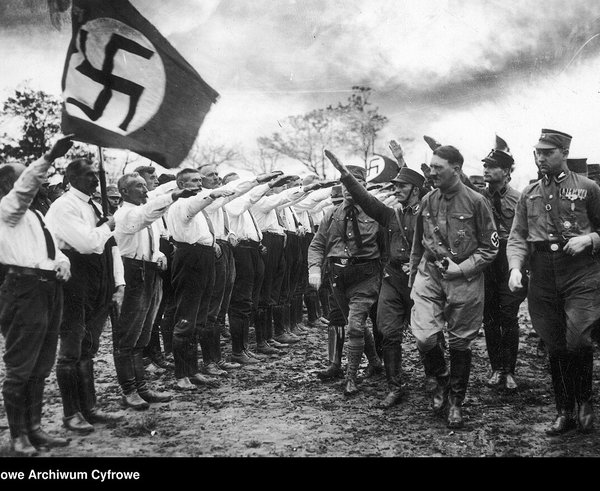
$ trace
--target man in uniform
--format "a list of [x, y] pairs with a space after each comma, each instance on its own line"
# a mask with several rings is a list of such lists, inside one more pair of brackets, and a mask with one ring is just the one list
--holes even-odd
[[57, 239], [58, 246], [71, 261], [71, 277], [64, 285], [64, 308], [56, 375], [64, 410], [64, 425], [71, 431], [85, 434], [94, 430], [93, 423], [111, 422], [123, 417], [98, 410], [94, 380], [94, 357], [98, 351], [101, 333], [108, 318], [110, 307], [114, 304], [118, 311], [122, 302], [125, 282], [121, 257], [113, 237], [114, 217], [104, 218], [92, 198], [99, 183], [95, 167], [89, 159], [76, 159], [69, 164], [66, 170], [66, 177], [70, 186], [69, 191], [55, 201], [46, 215], [48, 227]]
[[[314, 289], [320, 288], [322, 266], [325, 260], [329, 261], [331, 286], [337, 303], [347, 321], [348, 331], [348, 359], [344, 395], [352, 396], [357, 394], [356, 377], [365, 347], [365, 339], [366, 319], [373, 304], [377, 301], [380, 285], [380, 276], [381, 240], [378, 223], [367, 215], [360, 206], [356, 204], [348, 190], [344, 188], [344, 202], [332, 213], [329, 223], [322, 221], [318, 231], [310, 245], [308, 253], [309, 282]], [[347, 166], [347, 171], [353, 175], [362, 185], [366, 185], [366, 169], [358, 166]], [[375, 352], [374, 347], [368, 354], [369, 364], [382, 366]], [[328, 157], [333, 155], [326, 151]]]
[[10, 434], [12, 450], [19, 456], [32, 456], [37, 454], [37, 447], [58, 447], [68, 445], [68, 440], [52, 436], [44, 431], [41, 426], [45, 380], [49, 375], [55, 360], [63, 305], [63, 290], [62, 283], [70, 278], [70, 264], [68, 259], [58, 248], [56, 242], [46, 227], [41, 213], [31, 208], [31, 204], [53, 161], [66, 153], [72, 145], [69, 137], [63, 137], [44, 155], [26, 168], [19, 164], [5, 164], [0, 167], [0, 263], [5, 266], [6, 277], [0, 289], [0, 329], [5, 339], [3, 359], [6, 367], [2, 389], [3, 400]]
[[[499, 251], [491, 265], [484, 271], [485, 283], [485, 294], [483, 324], [487, 349], [492, 371], [487, 385], [494, 388], [504, 387], [508, 390], [517, 390], [517, 384], [514, 378], [519, 344], [519, 334], [518, 311], [520, 305], [526, 297], [526, 288], [512, 293], [508, 287], [509, 271], [506, 250], [507, 243], [520, 193], [509, 185], [514, 164], [514, 160], [505, 141], [496, 136], [496, 147], [483, 159], [484, 179], [488, 186], [481, 191], [483, 196], [487, 198], [492, 208], [499, 237]], [[523, 279], [528, 279], [524, 268], [523, 269]]]
[[[567, 169], [567, 158], [572, 137], [565, 133], [550, 129], [543, 129], [538, 143], [535, 147], [537, 163], [544, 178], [525, 188], [517, 205], [516, 213], [508, 242], [507, 253], [510, 271], [509, 286], [512, 292], [522, 288], [522, 269], [528, 260], [531, 272], [528, 294], [528, 307], [533, 327], [547, 347], [558, 416], [546, 432], [550, 435], [558, 435], [573, 429], [578, 425], [581, 432], [592, 431], [594, 418], [592, 398], [593, 348], [591, 334], [595, 323], [600, 317], [600, 264], [593, 255], [600, 247], [600, 189], [596, 183]], [[577, 416], [574, 415], [576, 401], [578, 405]]]
[[[454, 146], [444, 145], [434, 149], [429, 169], [431, 181], [436, 188], [423, 198], [417, 218], [410, 262], [410, 277], [411, 297], [414, 303], [411, 315], [411, 326], [427, 375], [435, 377], [437, 383], [433, 391], [433, 409], [438, 414], [448, 405], [448, 428], [459, 428], [463, 426], [462, 406], [467, 390], [471, 364], [471, 343], [476, 337], [482, 323], [484, 282], [483, 271], [495, 258], [499, 245], [492, 212], [486, 199], [463, 184], [460, 177], [464, 158]], [[438, 334], [443, 331], [446, 322], [449, 336], [450, 370], [448, 371], [444, 354], [439, 342]]]
[[401, 401], [403, 391], [402, 386], [402, 338], [404, 329], [410, 324], [410, 310], [412, 306], [408, 284], [409, 262], [415, 223], [425, 177], [408, 167], [402, 167], [397, 175], [392, 181], [395, 185], [395, 194], [400, 205], [395, 208], [387, 206], [373, 196], [348, 172], [347, 168], [332, 155], [327, 154], [334, 166], [341, 174], [341, 180], [357, 204], [371, 217], [375, 219], [388, 233], [387, 261], [385, 267], [377, 307], [377, 323], [383, 337], [383, 354], [389, 392], [381, 404], [383, 408], [389, 408]]

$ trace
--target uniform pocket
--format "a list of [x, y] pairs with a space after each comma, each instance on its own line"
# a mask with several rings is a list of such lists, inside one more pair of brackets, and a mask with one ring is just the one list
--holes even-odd
[[453, 213], [448, 216], [448, 236], [449, 244], [453, 252], [458, 256], [462, 256], [465, 251], [469, 248], [473, 241], [477, 242], [476, 235], [476, 228], [473, 214], [471, 212], [467, 213]]

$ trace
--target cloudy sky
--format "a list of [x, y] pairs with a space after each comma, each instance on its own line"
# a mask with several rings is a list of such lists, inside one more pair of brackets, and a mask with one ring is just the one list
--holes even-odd
[[[412, 138], [405, 146], [407, 163], [416, 168], [431, 156], [422, 136], [426, 134], [458, 147], [465, 154], [467, 175], [481, 172], [480, 160], [491, 150], [495, 132], [507, 140], [518, 164], [513, 181], [520, 188], [536, 174], [531, 150], [544, 126], [573, 134], [571, 157], [587, 157], [589, 163], [600, 163], [600, 1], [584, 0], [376, 0], [132, 0], [133, 5], [159, 29], [221, 96], [207, 117], [200, 136], [208, 141], [253, 146], [256, 137], [275, 132], [286, 117], [347, 99], [352, 85], [368, 85], [374, 89], [372, 101], [390, 121], [380, 137], [376, 150], [386, 154], [389, 139]], [[4, 99], [22, 80], [29, 80], [31, 85], [59, 95], [61, 72], [70, 35], [68, 20], [60, 31], [51, 26], [45, 0], [3, 0], [0, 4], [0, 94]]]

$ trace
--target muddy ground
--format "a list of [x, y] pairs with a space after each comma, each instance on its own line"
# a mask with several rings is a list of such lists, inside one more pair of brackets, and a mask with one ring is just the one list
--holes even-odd
[[[521, 310], [521, 342], [517, 373], [519, 389], [515, 394], [497, 393], [483, 384], [489, 375], [484, 336], [477, 337], [473, 347], [473, 367], [467, 400], [464, 406], [466, 424], [463, 430], [449, 431], [442, 420], [433, 416], [424, 393], [424, 377], [412, 336], [406, 335], [404, 343], [404, 367], [408, 392], [405, 401], [391, 410], [379, 409], [376, 404], [387, 394], [385, 376], [362, 380], [360, 395], [350, 399], [343, 398], [343, 381], [324, 383], [316, 379], [316, 372], [326, 366], [327, 328], [312, 328], [304, 340], [291, 348], [284, 356], [271, 358], [262, 364], [232, 371], [230, 377], [222, 379], [221, 387], [189, 393], [176, 392], [172, 402], [152, 405], [148, 411], [123, 410], [119, 406], [119, 393], [111, 353], [110, 328], [104, 330], [101, 350], [96, 362], [96, 379], [100, 408], [123, 412], [124, 418], [120, 424], [96, 425], [96, 432], [86, 436], [68, 435], [61, 424], [62, 408], [54, 374], [48, 380], [43, 421], [46, 429], [71, 438], [70, 446], [43, 452], [44, 457], [434, 457], [533, 456], [537, 457], [600, 456], [600, 442], [596, 431], [586, 436], [575, 433], [560, 437], [547, 437], [543, 431], [555, 414], [546, 359], [536, 354], [537, 338], [533, 336], [524, 304]], [[0, 411], [0, 456], [10, 456], [4, 407]], [[149, 374], [153, 387], [163, 389], [172, 389], [172, 373]], [[597, 394], [599, 365], [595, 361], [595, 388]], [[230, 343], [223, 343], [224, 354], [230, 354]]]

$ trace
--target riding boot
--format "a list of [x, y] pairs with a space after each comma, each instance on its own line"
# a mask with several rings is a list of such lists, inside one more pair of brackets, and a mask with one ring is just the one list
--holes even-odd
[[463, 425], [462, 407], [466, 394], [470, 375], [472, 354], [470, 349], [464, 350], [458, 350], [450, 348], [450, 388], [448, 396], [449, 407], [447, 424], [448, 428], [461, 428]]
[[78, 373], [81, 413], [87, 422], [92, 424], [97, 423], [106, 423], [122, 420], [122, 415], [115, 414], [102, 411], [97, 408], [97, 401], [94, 377], [94, 363], [93, 359], [89, 358], [80, 360], [77, 366]]
[[189, 336], [187, 345], [186, 370], [186, 376], [189, 377], [198, 373], [199, 371], [199, 362], [198, 331], [196, 330]]
[[11, 447], [17, 456], [28, 457], [35, 456], [38, 452], [29, 439], [27, 431], [26, 410], [26, 394], [25, 387], [12, 385], [8, 385], [5, 380], [2, 391], [6, 416], [8, 423], [11, 441]]
[[233, 316], [229, 318], [230, 329], [232, 348], [232, 355], [240, 355], [244, 352], [243, 337], [243, 319], [239, 317], [233, 317]]
[[344, 396], [353, 396], [359, 392], [356, 383], [357, 373], [361, 362], [364, 349], [364, 337], [359, 338], [350, 338], [348, 348], [348, 353], [347, 355], [348, 359], [346, 373], [346, 382], [344, 392]]
[[290, 304], [289, 315], [289, 322], [290, 330], [291, 334], [297, 337], [303, 336], [307, 334], [307, 331], [303, 329], [302, 324], [302, 296], [294, 295], [291, 300]]
[[400, 402], [403, 396], [401, 364], [402, 360], [402, 347], [400, 342], [398, 345], [390, 348], [386, 347], [383, 351], [384, 360], [384, 364], [388, 385], [389, 391], [385, 399], [381, 402], [380, 406], [384, 408], [390, 408]]
[[41, 426], [45, 380], [44, 378], [33, 378], [29, 380], [26, 391], [26, 409], [27, 431], [30, 442], [36, 447], [41, 447], [50, 448], [67, 446], [70, 443], [68, 439], [53, 436], [44, 431]]
[[148, 403], [141, 398], [137, 391], [136, 381], [133, 357], [132, 353], [115, 353], [114, 358], [114, 362], [117, 375], [117, 379], [123, 393], [120, 403], [124, 407], [130, 407], [135, 410], [142, 410], [150, 408]]
[[319, 309], [318, 298], [316, 292], [312, 291], [305, 295], [304, 298], [307, 310], [307, 321], [309, 326], [313, 326], [320, 316]]
[[343, 378], [344, 374], [341, 368], [341, 362], [344, 338], [344, 326], [336, 326], [328, 325], [328, 352], [329, 366], [324, 370], [317, 373], [317, 377], [322, 380], [330, 380], [336, 378]]
[[443, 351], [439, 343], [427, 352], [420, 352], [422, 362], [424, 366], [426, 376], [428, 380], [428, 390], [431, 394], [432, 400], [432, 407], [435, 413], [441, 412], [445, 407], [447, 403], [447, 399], [449, 388], [449, 380], [450, 374], [447, 368]]
[[549, 361], [553, 387], [554, 391], [557, 411], [557, 417], [551, 426], [546, 430], [546, 434], [553, 436], [562, 434], [568, 432], [576, 427], [576, 421], [573, 414], [575, 405], [574, 394], [574, 387], [571, 380], [571, 355], [565, 351], [549, 353]]
[[383, 372], [383, 365], [381, 359], [377, 353], [374, 336], [370, 329], [365, 326], [364, 333], [364, 351], [369, 363], [365, 373], [365, 378], [370, 378]]
[[575, 389], [575, 396], [578, 406], [578, 411], [577, 415], [578, 421], [578, 430], [583, 433], [587, 433], [593, 430], [594, 416], [592, 400], [593, 362], [593, 351], [590, 347], [589, 349], [583, 349], [574, 356], [576, 360], [576, 369], [574, 377]]
[[490, 362], [492, 373], [486, 383], [487, 387], [495, 388], [500, 387], [504, 381], [503, 363], [504, 359], [502, 343], [502, 337], [501, 328], [498, 322], [490, 320], [485, 321], [483, 326], [485, 335], [485, 339], [488, 356]]
[[212, 362], [216, 362], [212, 358], [213, 347], [214, 343], [213, 336], [212, 323], [208, 321], [199, 331], [198, 336], [202, 358], [203, 364], [204, 366], [208, 366]]
[[[182, 379], [188, 376], [187, 370], [188, 362], [188, 346], [189, 338], [182, 336], [179, 334], [174, 335], [172, 345], [175, 368], [174, 375], [177, 380]], [[179, 327], [183, 330], [187, 330], [188, 328], [189, 321], [185, 319], [181, 319], [177, 323], [174, 328], [176, 332]]]
[[[272, 307], [274, 338], [277, 342], [285, 344], [291, 344], [299, 342], [301, 340], [296, 336], [292, 336], [289, 332], [289, 327], [286, 326], [286, 304], [278, 305]], [[289, 320], [289, 312], [287, 317]]]
[[255, 325], [257, 353], [268, 355], [278, 355], [282, 353], [280, 350], [272, 346], [267, 342], [268, 338], [268, 329], [267, 325], [270, 324], [270, 311], [266, 308], [258, 308], [256, 315], [256, 320]]

